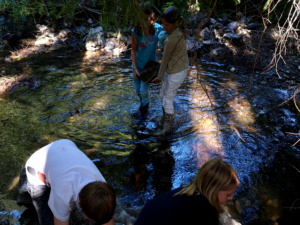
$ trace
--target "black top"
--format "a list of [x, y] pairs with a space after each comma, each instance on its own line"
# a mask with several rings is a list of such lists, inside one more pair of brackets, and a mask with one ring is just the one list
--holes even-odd
[[187, 195], [181, 195], [174, 197], [172, 197], [174, 194], [182, 190], [182, 188], [178, 188], [160, 195], [152, 200], [148, 201], [140, 213], [135, 225], [185, 225], [189, 224], [194, 225], [218, 225], [219, 223], [217, 210], [211, 205], [206, 197], [201, 194], [188, 197]]

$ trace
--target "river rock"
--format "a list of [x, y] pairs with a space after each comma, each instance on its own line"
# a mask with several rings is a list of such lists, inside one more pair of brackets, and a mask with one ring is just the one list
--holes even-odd
[[220, 47], [220, 48], [213, 49], [209, 54], [210, 57], [215, 57], [219, 55], [221, 53], [224, 48]]
[[258, 26], [258, 24], [256, 23], [252, 23], [248, 25], [247, 28], [249, 30], [255, 30]]
[[203, 45], [211, 45], [215, 44], [215, 41], [211, 40], [205, 40], [207, 41], [203, 41]]
[[47, 45], [47, 46], [55, 44], [58, 40], [57, 38], [46, 37], [42, 36], [44, 37], [40, 37], [35, 41], [35, 45], [38, 46], [43, 46]]
[[[106, 52], [110, 52], [108, 53], [112, 52], [115, 47], [115, 43], [117, 40], [114, 41], [112, 37], [111, 39], [106, 39], [106, 41], [105, 48], [104, 48]], [[115, 37], [114, 39], [116, 39]]]
[[230, 20], [226, 17], [224, 17], [221, 22], [222, 25], [225, 26], [227, 26], [230, 22], [231, 24], [231, 20]]
[[225, 29], [224, 32], [227, 33], [234, 33], [234, 31], [230, 29]]
[[38, 28], [39, 32], [43, 33], [50, 28], [46, 27], [48, 26], [38, 24], [35, 26]]
[[223, 29], [215, 29], [213, 30], [215, 38], [220, 39], [221, 39], [224, 33]]
[[87, 50], [91, 51], [95, 51], [100, 49], [101, 48], [105, 47], [105, 43], [106, 43], [104, 36], [103, 29], [102, 27], [99, 27], [95, 28], [91, 28], [86, 39], [86, 43], [85, 46]]
[[247, 24], [247, 19], [244, 15], [241, 19], [241, 21], [243, 24]]
[[59, 37], [61, 39], [71, 35], [73, 33], [68, 29], [63, 29], [65, 30], [61, 30], [58, 35], [58, 39]]
[[188, 53], [194, 53], [195, 50], [196, 52], [202, 48], [203, 44], [198, 42], [194, 42], [196, 41], [192, 38], [188, 37], [186, 40], [186, 44]]
[[217, 21], [215, 19], [211, 18], [209, 19], [211, 24], [213, 25], [217, 23]]
[[76, 28], [76, 32], [81, 33], [83, 34], [87, 32], [87, 28], [84, 26], [80, 26]]
[[211, 33], [209, 29], [207, 27], [203, 29], [200, 34], [202, 38], [203, 37], [205, 39], [209, 39], [210, 37], [210, 33]]
[[237, 46], [240, 47], [240, 46], [244, 45], [244, 43], [242, 38], [243, 37], [237, 34], [229, 33], [227, 33], [222, 36], [226, 39], [231, 40], [231, 44], [232, 43]]
[[216, 23], [215, 25], [214, 23], [214, 28], [217, 29], [222, 29], [223, 27], [224, 26], [220, 23]]
[[234, 30], [234, 31], [239, 27], [238, 22], [232, 22], [228, 24], [227, 24], [226, 28], [227, 26], [227, 29]]

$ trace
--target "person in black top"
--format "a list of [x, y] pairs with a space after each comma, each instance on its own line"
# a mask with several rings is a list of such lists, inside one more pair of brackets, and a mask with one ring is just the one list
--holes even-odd
[[224, 211], [220, 206], [230, 199], [239, 183], [236, 171], [228, 164], [222, 160], [217, 158], [214, 158], [205, 163], [198, 171], [196, 176], [192, 182], [183, 188], [178, 188], [165, 193], [147, 202], [134, 225], [180, 225], [189, 224], [194, 225], [198, 224], [205, 225], [218, 225], [219, 223], [218, 215]]

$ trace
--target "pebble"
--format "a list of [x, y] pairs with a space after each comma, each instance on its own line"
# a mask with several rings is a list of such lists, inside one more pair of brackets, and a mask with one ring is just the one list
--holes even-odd
[[231, 67], [230, 70], [230, 72], [235, 72], [236, 69], [233, 67]]
[[298, 70], [300, 70], [300, 66], [298, 66]]

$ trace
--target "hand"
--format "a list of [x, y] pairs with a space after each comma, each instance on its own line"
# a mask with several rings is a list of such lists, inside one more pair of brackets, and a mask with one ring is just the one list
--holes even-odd
[[135, 79], [141, 78], [140, 77], [140, 75], [137, 69], [138, 68], [134, 68], [134, 75]]
[[157, 78], [155, 78], [152, 82], [152, 83], [157, 84], [161, 82], [162, 81]]

